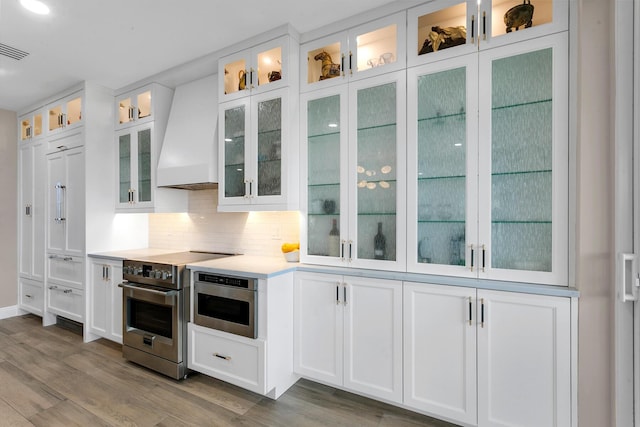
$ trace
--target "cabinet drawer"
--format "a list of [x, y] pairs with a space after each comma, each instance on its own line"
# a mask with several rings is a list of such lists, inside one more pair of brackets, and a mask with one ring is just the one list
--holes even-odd
[[252, 340], [221, 333], [189, 323], [189, 368], [249, 390], [262, 394], [266, 394], [265, 385], [265, 350], [266, 342], [260, 339]]
[[84, 296], [84, 291], [53, 283], [49, 283], [47, 287], [47, 311], [84, 324], [84, 307], [85, 303]]
[[20, 308], [28, 311], [34, 314], [42, 316], [44, 307], [44, 290], [43, 283], [21, 278], [20, 281]]
[[79, 289], [84, 289], [84, 261], [82, 258], [64, 255], [50, 254], [48, 258], [48, 279], [64, 285]]

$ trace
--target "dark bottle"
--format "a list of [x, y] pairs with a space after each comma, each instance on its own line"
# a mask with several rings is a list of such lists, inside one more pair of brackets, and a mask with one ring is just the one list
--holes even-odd
[[374, 238], [374, 259], [385, 259], [386, 242], [386, 238], [382, 232], [382, 222], [378, 222], [378, 231]]
[[329, 252], [329, 256], [336, 257], [340, 257], [340, 235], [339, 231], [337, 227], [337, 220], [333, 218], [332, 223], [332, 227], [329, 233], [328, 242]]

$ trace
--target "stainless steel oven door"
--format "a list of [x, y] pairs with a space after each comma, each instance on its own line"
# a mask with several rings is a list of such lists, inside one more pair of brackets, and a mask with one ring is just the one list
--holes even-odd
[[172, 290], [155, 287], [148, 285], [129, 283], [119, 284], [123, 289], [123, 345], [175, 362], [181, 362], [183, 358], [181, 342], [186, 337], [182, 337], [183, 302], [184, 294], [182, 290]]
[[194, 320], [195, 324], [251, 338], [257, 338], [257, 291], [196, 281], [194, 285]]

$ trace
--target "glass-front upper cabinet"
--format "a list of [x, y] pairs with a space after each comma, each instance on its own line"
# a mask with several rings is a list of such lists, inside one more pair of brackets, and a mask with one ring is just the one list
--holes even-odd
[[307, 93], [303, 97], [303, 153], [302, 158], [306, 158], [306, 167], [302, 175], [306, 185], [306, 190], [302, 204], [306, 217], [306, 233], [302, 236], [302, 253], [304, 262], [369, 268], [405, 269], [405, 221], [406, 189], [404, 169], [405, 161], [405, 104], [406, 82], [404, 72], [394, 72], [341, 86]]
[[437, 0], [408, 10], [408, 62], [411, 66], [442, 59], [476, 50], [539, 37], [568, 29], [568, 0], [485, 0], [479, 1]]
[[120, 129], [139, 124], [145, 123], [155, 119], [158, 111], [167, 111], [171, 102], [173, 94], [172, 90], [156, 83], [153, 83], [137, 89], [120, 94], [115, 97], [115, 128]]
[[412, 68], [408, 71], [408, 197], [407, 270], [413, 272], [473, 277], [524, 282], [567, 285], [568, 247], [568, 96], [566, 89], [568, 78], [568, 40], [566, 32], [521, 43], [512, 44], [474, 54], [465, 55]]
[[30, 113], [24, 115], [19, 118], [19, 135], [20, 141], [27, 141], [38, 138], [43, 135], [44, 130], [43, 121], [44, 114], [42, 110], [37, 110]]
[[287, 35], [239, 52], [224, 57], [219, 60], [219, 85], [220, 101], [224, 102], [246, 96], [282, 87], [291, 83], [291, 77], [289, 70], [292, 59], [289, 52], [291, 37]]
[[116, 144], [118, 156], [117, 169], [117, 195], [116, 208], [123, 210], [137, 210], [153, 207], [154, 169], [155, 161], [153, 147], [153, 124], [149, 123], [116, 132]]
[[48, 134], [51, 134], [75, 128], [83, 124], [82, 118], [83, 116], [83, 99], [84, 97], [82, 93], [76, 93], [50, 104], [47, 108], [47, 130]]
[[289, 204], [293, 198], [290, 182], [298, 179], [291, 169], [295, 156], [288, 144], [290, 127], [286, 124], [290, 123], [288, 89], [275, 90], [247, 98], [243, 98], [220, 105], [219, 119], [220, 127], [220, 137], [219, 158], [221, 174], [219, 184], [219, 211], [286, 210], [293, 208]]
[[465, 55], [447, 60], [408, 69], [408, 162], [407, 166], [408, 184], [408, 223], [407, 244], [408, 248], [407, 265], [409, 271], [475, 277], [478, 269], [472, 269], [472, 251], [478, 240], [477, 219], [478, 200], [477, 195], [478, 148], [477, 93], [478, 88], [477, 55]]
[[406, 66], [406, 12], [401, 12], [343, 32], [306, 43], [300, 47], [300, 60], [301, 91], [307, 91], [342, 83], [348, 80], [357, 79], [402, 69]]
[[490, 278], [510, 280], [517, 279], [535, 283], [567, 284], [568, 248], [568, 99], [567, 91], [568, 73], [568, 37], [566, 32], [480, 53], [479, 70], [481, 81], [479, 104], [479, 196], [481, 201], [479, 211], [479, 252], [478, 265], [481, 269], [480, 274]]

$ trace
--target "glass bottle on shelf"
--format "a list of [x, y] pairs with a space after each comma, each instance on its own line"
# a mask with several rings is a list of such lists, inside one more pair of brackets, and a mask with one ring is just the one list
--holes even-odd
[[374, 237], [374, 259], [385, 259], [386, 239], [382, 231], [382, 222], [378, 222], [378, 229], [377, 233]]
[[328, 240], [328, 247], [329, 251], [328, 255], [334, 257], [340, 257], [340, 235], [339, 231], [337, 227], [337, 219], [333, 218], [332, 221], [332, 227], [329, 233]]

